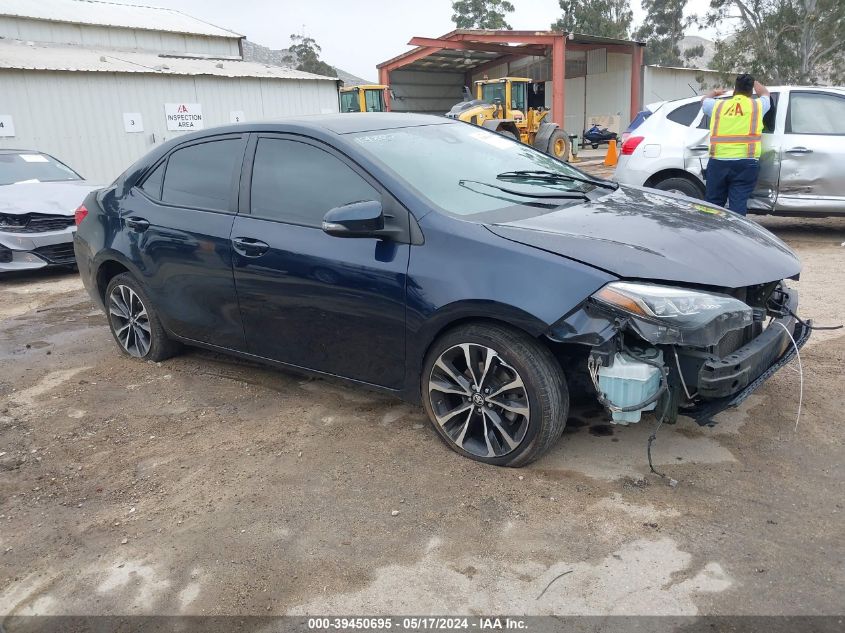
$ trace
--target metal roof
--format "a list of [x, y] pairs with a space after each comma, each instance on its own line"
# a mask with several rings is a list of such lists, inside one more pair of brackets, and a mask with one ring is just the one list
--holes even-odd
[[[510, 37], [515, 38], [511, 45], [502, 45], [513, 49], [512, 54], [522, 54], [521, 48], [536, 48], [537, 45], [521, 44], [519, 38], [542, 38], [565, 37], [568, 44], [575, 44], [619, 46], [646, 46], [641, 42], [581, 34], [545, 30], [530, 31], [465, 29], [457, 29], [435, 39], [449, 41], [460, 39], [461, 44], [472, 45], [474, 36], [481, 38], [485, 36]], [[503, 52], [492, 53], [481, 50], [456, 50], [444, 48], [432, 52], [425, 56], [407, 64], [404, 68], [411, 70], [469, 70], [503, 56]], [[418, 46], [377, 65], [379, 69], [411, 56], [426, 47]], [[484, 44], [479, 42], [479, 49], [484, 49]]]
[[336, 81], [337, 79], [288, 68], [235, 60], [203, 59], [158, 55], [154, 53], [111, 49], [95, 49], [66, 45], [35, 44], [16, 40], [0, 40], [0, 69], [48, 71], [108, 72], [115, 73], [141, 73], [163, 75], [174, 75], [234, 77], [252, 77], [278, 79]]
[[4, 15], [55, 22], [116, 27], [228, 38], [240, 38], [244, 36], [229, 30], [221, 28], [173, 9], [127, 4], [121, 4], [99, 0], [0, 0], [0, 15]]

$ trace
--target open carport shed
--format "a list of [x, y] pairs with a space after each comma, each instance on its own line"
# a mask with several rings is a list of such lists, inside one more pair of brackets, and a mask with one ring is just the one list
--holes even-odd
[[[391, 110], [443, 114], [462, 98], [462, 87], [484, 77], [525, 76], [535, 80], [534, 103], [528, 104], [550, 108], [552, 120], [570, 131], [577, 131], [589, 116], [617, 114], [624, 125], [639, 110], [640, 102], [643, 43], [572, 33], [548, 31], [474, 30], [460, 29], [437, 38], [414, 37], [408, 43], [416, 48], [378, 65], [381, 83], [390, 85], [392, 90]], [[567, 118], [567, 109], [579, 112]]]

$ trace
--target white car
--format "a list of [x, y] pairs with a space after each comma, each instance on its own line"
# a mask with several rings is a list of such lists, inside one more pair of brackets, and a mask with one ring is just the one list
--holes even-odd
[[[749, 212], [791, 215], [824, 215], [845, 214], [845, 87], [772, 87], [771, 92], [772, 108], [764, 118], [764, 125], [760, 173], [757, 186], [749, 201]], [[709, 118], [701, 111], [701, 96], [647, 106], [653, 113], [631, 132], [623, 144], [615, 175], [617, 182], [676, 192], [703, 199], [705, 189], [704, 176], [709, 150]]]
[[0, 153], [0, 275], [4, 272], [30, 270], [54, 266], [75, 266], [73, 246], [74, 218], [75, 211], [89, 192], [100, 187], [85, 180], [71, 168], [49, 155], [31, 150], [14, 150], [2, 149]]

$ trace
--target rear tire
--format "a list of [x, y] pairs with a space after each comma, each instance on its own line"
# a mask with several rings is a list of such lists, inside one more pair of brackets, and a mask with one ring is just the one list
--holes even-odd
[[162, 361], [176, 354], [182, 346], [168, 337], [151, 302], [140, 283], [129, 273], [122, 273], [111, 279], [106, 288], [104, 303], [111, 332], [122, 353], [141, 360]]
[[434, 342], [426, 358], [421, 378], [422, 400], [428, 417], [441, 439], [454, 451], [473, 460], [498, 466], [521, 467], [538, 459], [560, 438], [566, 423], [569, 405], [569, 396], [561, 367], [550, 351], [525, 333], [504, 325], [478, 323], [458, 327], [447, 332]]
[[687, 196], [699, 199], [704, 199], [704, 191], [695, 183], [685, 178], [679, 177], [671, 177], [658, 182], [651, 187], [663, 191], [680, 193]]

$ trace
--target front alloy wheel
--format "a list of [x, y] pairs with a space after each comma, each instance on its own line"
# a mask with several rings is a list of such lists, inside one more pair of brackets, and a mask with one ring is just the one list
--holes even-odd
[[516, 467], [526, 465], [546, 452], [562, 433], [568, 411], [568, 394], [560, 365], [547, 347], [525, 333], [505, 325], [486, 322], [459, 326], [447, 332], [433, 343], [427, 355], [421, 381], [423, 404], [435, 430], [450, 448], [469, 458], [491, 464]]
[[114, 334], [119, 343], [129, 355], [139, 358], [146, 356], [150, 350], [151, 342], [151, 329], [147, 310], [140, 298], [132, 289], [125, 285], [116, 285], [112, 288], [109, 298], [108, 310]]
[[429, 380], [429, 394], [431, 407], [437, 422], [452, 442], [465, 451], [479, 457], [501, 457], [515, 450], [525, 437], [530, 421], [530, 405], [524, 383], [518, 372], [504, 361], [494, 349], [480, 344], [464, 343], [452, 347], [443, 352], [434, 364]]

